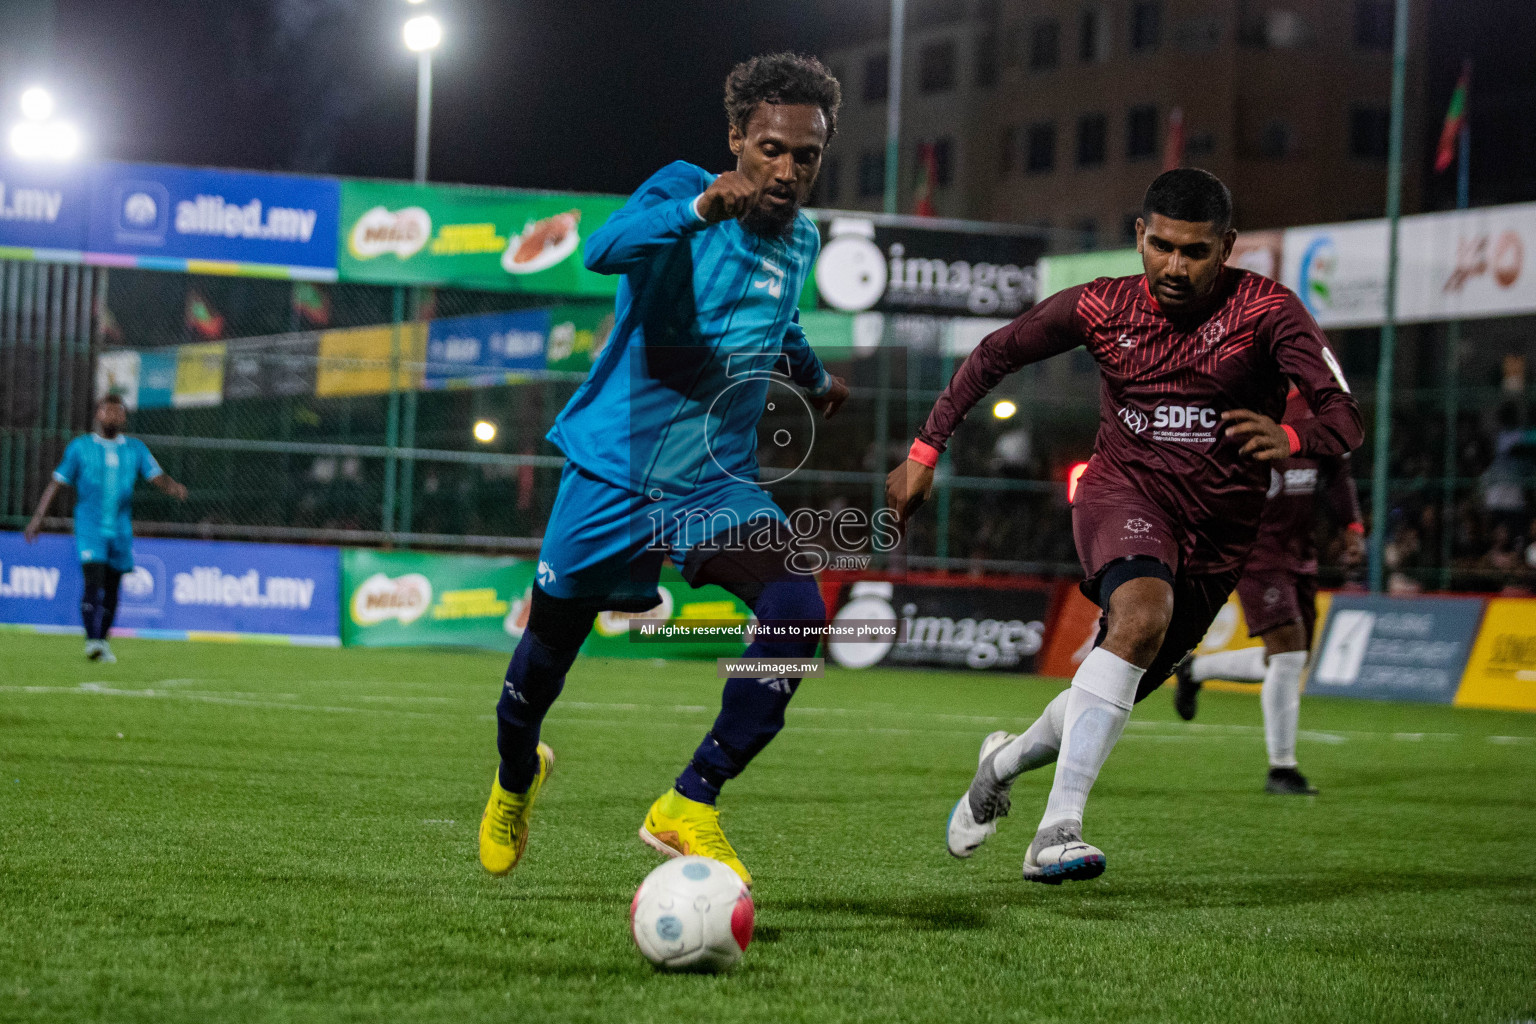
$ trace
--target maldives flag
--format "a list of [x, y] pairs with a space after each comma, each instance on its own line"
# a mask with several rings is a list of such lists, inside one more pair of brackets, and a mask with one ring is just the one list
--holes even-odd
[[225, 319], [221, 314], [217, 313], [200, 292], [190, 289], [187, 293], [185, 319], [186, 326], [207, 341], [217, 340], [223, 337], [225, 326]]
[[1470, 62], [1465, 64], [1449, 104], [1438, 145], [1434, 166], [1435, 172], [1440, 173], [1449, 168], [1455, 159], [1459, 134], [1464, 129], [1470, 82], [1471, 67]]
[[936, 210], [932, 200], [937, 182], [937, 162], [934, 144], [925, 142], [919, 149], [919, 175], [914, 204], [914, 214], [923, 217], [936, 217]]

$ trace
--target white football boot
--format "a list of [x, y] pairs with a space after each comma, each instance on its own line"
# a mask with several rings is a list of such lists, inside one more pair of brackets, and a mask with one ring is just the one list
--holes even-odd
[[968, 790], [954, 806], [947, 825], [947, 844], [950, 855], [959, 858], [969, 858], [996, 830], [998, 819], [1007, 815], [1010, 809], [1010, 791], [1012, 783], [999, 780], [993, 769], [994, 754], [1017, 737], [1002, 730], [986, 735], [980, 749], [978, 769]]
[[1082, 840], [1080, 822], [1064, 821], [1040, 830], [1029, 848], [1023, 863], [1023, 876], [1025, 880], [1057, 885], [1064, 881], [1092, 879], [1102, 874], [1106, 867], [1106, 858], [1103, 852]]
[[113, 664], [117, 663], [117, 659], [111, 649], [108, 641], [104, 640], [100, 642], [100, 652], [96, 659], [102, 663], [109, 664]]

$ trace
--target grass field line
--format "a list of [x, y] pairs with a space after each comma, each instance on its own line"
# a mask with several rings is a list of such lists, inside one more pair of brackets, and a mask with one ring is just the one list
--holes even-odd
[[[176, 687], [199, 680], [182, 679], [164, 680], [144, 689], [124, 689], [105, 682], [85, 681], [74, 686], [0, 685], [0, 691], [40, 695], [78, 695], [177, 700], [230, 706], [326, 713], [400, 715], [410, 717], [454, 717], [453, 711], [431, 712], [389, 707], [364, 707], [300, 703], [298, 694], [184, 690]], [[1260, 725], [1153, 721], [1129, 721], [1125, 738], [1161, 742], [1256, 738], [1264, 733]], [[1311, 742], [1337, 745], [1355, 740], [1365, 742], [1455, 742], [1478, 739], [1476, 734], [1362, 731], [1358, 730], [1300, 730], [1298, 738]], [[893, 717], [988, 725], [1006, 724], [1014, 719], [1003, 716], [981, 716], [880, 709], [790, 707], [790, 717], [828, 716]], [[704, 705], [674, 705], [560, 700], [556, 710], [653, 712], [663, 714], [713, 714], [715, 709]], [[797, 726], [801, 732], [836, 734], [934, 735], [970, 735], [970, 729], [870, 726], [849, 728]], [[437, 696], [411, 697], [359, 694], [354, 699], [377, 703], [416, 702], [451, 703], [453, 698]], [[1483, 735], [1484, 742], [1502, 745], [1536, 745], [1536, 736]], [[583, 724], [633, 725], [633, 720], [580, 719]], [[492, 715], [479, 714], [476, 719], [495, 719]]]

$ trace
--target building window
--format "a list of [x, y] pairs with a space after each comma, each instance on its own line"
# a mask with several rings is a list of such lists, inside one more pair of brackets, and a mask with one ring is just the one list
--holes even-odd
[[925, 171], [924, 158], [925, 147], [932, 147], [934, 170], [934, 186], [941, 188], [950, 185], [953, 177], [952, 144], [949, 138], [940, 138], [918, 146], [916, 153], [915, 174], [920, 178]]
[[1042, 19], [1034, 23], [1031, 33], [1029, 67], [1033, 70], [1040, 71], [1054, 69], [1059, 65], [1061, 26], [1057, 19]]
[[998, 173], [1000, 177], [1006, 177], [1012, 174], [1018, 165], [1018, 158], [1023, 146], [1021, 130], [1015, 126], [1010, 126], [999, 133], [998, 164]]
[[1186, 136], [1185, 149], [1185, 157], [1190, 158], [1209, 156], [1213, 154], [1215, 150], [1214, 134], [1206, 130], [1206, 132], [1191, 133]]
[[1390, 113], [1386, 107], [1364, 107], [1358, 106], [1351, 109], [1349, 139], [1351, 157], [1376, 161], [1387, 160], [1389, 150]]
[[1160, 0], [1142, 0], [1133, 5], [1131, 24], [1131, 49], [1135, 52], [1142, 52], [1154, 49], [1158, 46], [1160, 39], [1162, 6]]
[[1122, 242], [1127, 246], [1134, 246], [1137, 241], [1137, 223], [1140, 218], [1140, 213], [1128, 213], [1122, 217]]
[[859, 156], [857, 191], [861, 199], [882, 196], [884, 192], [885, 164], [885, 154], [883, 150], [871, 150], [863, 153]]
[[1026, 37], [1025, 26], [1018, 22], [1011, 22], [1005, 27], [1001, 56], [1003, 67], [1017, 67], [1023, 55]]
[[867, 57], [864, 66], [863, 99], [867, 102], [882, 102], [888, 99], [889, 67], [888, 53], [881, 52]]
[[981, 31], [976, 38], [975, 47], [974, 82], [978, 88], [989, 88], [997, 85], [1000, 72], [1000, 37], [995, 29], [989, 28]]
[[1107, 118], [1101, 114], [1091, 114], [1080, 117], [1077, 124], [1077, 166], [1085, 168], [1100, 166], [1106, 161]]
[[1223, 38], [1224, 26], [1221, 18], [1216, 16], [1196, 16], [1184, 19], [1176, 24], [1173, 31], [1173, 37], [1175, 44], [1181, 51], [1189, 53], [1207, 53], [1218, 49]]
[[1127, 141], [1126, 146], [1127, 158], [1133, 160], [1151, 157], [1156, 154], [1158, 141], [1158, 115], [1155, 105], [1138, 105], [1129, 109], [1127, 120]]
[[926, 95], [952, 89], [956, 83], [957, 47], [953, 38], [926, 44], [919, 52], [919, 90]]
[[1293, 152], [1293, 136], [1289, 125], [1279, 120], [1272, 120], [1265, 124], [1260, 133], [1258, 141], [1258, 154], [1262, 159], [1283, 159]]
[[831, 206], [837, 202], [840, 191], [840, 160], [836, 155], [824, 158], [816, 186], [816, 205]]
[[1394, 26], [1394, 9], [1390, 0], [1356, 0], [1354, 12], [1354, 41], [1357, 48], [1364, 50], [1390, 50], [1392, 46]]
[[1079, 248], [1083, 251], [1090, 251], [1096, 249], [1098, 244], [1098, 223], [1096, 219], [1091, 217], [1086, 217], [1078, 220], [1073, 226], [1079, 237]]
[[1030, 126], [1027, 132], [1027, 147], [1026, 170], [1031, 173], [1045, 173], [1053, 170], [1055, 163], [1056, 139], [1056, 126], [1052, 123], [1038, 123]]
[[1080, 61], [1086, 63], [1100, 62], [1108, 58], [1109, 42], [1107, 27], [1107, 17], [1103, 11], [1097, 8], [1087, 8], [1082, 11], [1079, 18], [1079, 41], [1078, 56]]

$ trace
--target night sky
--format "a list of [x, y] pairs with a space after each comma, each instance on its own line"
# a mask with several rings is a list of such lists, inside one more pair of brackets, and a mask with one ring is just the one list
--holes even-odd
[[[415, 59], [400, 42], [400, 24], [413, 13], [433, 7], [448, 33], [436, 65], [431, 175], [433, 180], [628, 193], [655, 168], [680, 157], [719, 171], [728, 165], [720, 84], [733, 63], [755, 53], [788, 47], [820, 53], [847, 41], [885, 32], [887, 0], [738, 0], [732, 2], [532, 0], [432, 0], [418, 8], [399, 0], [56, 0], [56, 86], [67, 114], [84, 125], [94, 157], [399, 178], [410, 177], [414, 122]], [[1470, 54], [1477, 64], [1472, 101], [1474, 204], [1536, 199], [1536, 4], [1528, 0], [1432, 0], [1425, 95], [1426, 141], [1431, 148], [1462, 58]], [[1453, 174], [1428, 181], [1428, 207], [1445, 207], [1454, 198]], [[1432, 153], [1409, 155], [1426, 169]]]
[[430, 7], [445, 24], [445, 42], [435, 62], [431, 176], [434, 180], [589, 191], [629, 192], [652, 170], [678, 157], [723, 170], [729, 157], [721, 98], [723, 78], [734, 63], [757, 52], [794, 47], [814, 52], [851, 33], [884, 31], [885, 0], [700, 3], [581, 3], [574, 0], [432, 0], [420, 7], [393, 0], [58, 0], [56, 40], [59, 90], [89, 134], [92, 154], [121, 159], [400, 178], [411, 176], [417, 64], [400, 41], [400, 25], [410, 16]]

